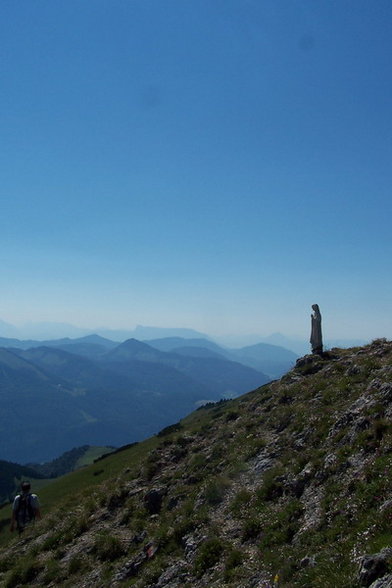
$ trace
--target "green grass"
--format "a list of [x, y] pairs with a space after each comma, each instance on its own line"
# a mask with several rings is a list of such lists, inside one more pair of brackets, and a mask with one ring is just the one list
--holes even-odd
[[84, 454], [77, 462], [75, 468], [76, 469], [92, 464], [94, 460], [104, 455], [113, 451], [113, 448], [108, 447], [90, 446], [88, 450]]

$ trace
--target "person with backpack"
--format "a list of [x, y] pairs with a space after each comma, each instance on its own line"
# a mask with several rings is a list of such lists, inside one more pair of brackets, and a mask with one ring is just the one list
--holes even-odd
[[15, 498], [13, 503], [11, 524], [10, 529], [11, 533], [15, 528], [15, 524], [20, 535], [26, 526], [36, 519], [40, 519], [41, 516], [38, 498], [36, 494], [30, 493], [31, 486], [29, 481], [25, 481], [21, 483], [21, 492]]

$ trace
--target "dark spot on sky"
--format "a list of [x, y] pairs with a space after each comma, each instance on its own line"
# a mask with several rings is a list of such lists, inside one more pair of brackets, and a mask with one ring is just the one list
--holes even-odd
[[310, 34], [305, 34], [301, 36], [299, 40], [298, 45], [300, 49], [301, 50], [305, 52], [309, 52], [313, 50], [315, 45], [315, 41], [314, 37]]
[[155, 108], [161, 103], [162, 99], [161, 93], [160, 89], [158, 85], [151, 84], [145, 87], [144, 87], [142, 91], [141, 98], [142, 107], [147, 110]]

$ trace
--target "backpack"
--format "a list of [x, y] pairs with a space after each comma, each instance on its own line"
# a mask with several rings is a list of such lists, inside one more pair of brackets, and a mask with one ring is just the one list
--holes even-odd
[[20, 494], [15, 514], [18, 526], [23, 526], [35, 519], [35, 511], [32, 505], [32, 497], [30, 493], [28, 494]]

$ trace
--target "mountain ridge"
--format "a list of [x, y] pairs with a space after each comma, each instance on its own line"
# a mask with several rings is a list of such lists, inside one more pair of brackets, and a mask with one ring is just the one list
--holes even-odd
[[[0, 444], [3, 452], [2, 459], [24, 463], [51, 460], [75, 446], [88, 445], [121, 445], [148, 437], [193, 410], [202, 403], [218, 400], [223, 397], [236, 396], [267, 381], [268, 377], [261, 372], [227, 359], [186, 356], [162, 352], [142, 342], [132, 339], [114, 346], [105, 340], [102, 348], [102, 340], [94, 338], [71, 344], [62, 340], [49, 346], [35, 346], [28, 349], [12, 348], [0, 348], [0, 393], [0, 408], [4, 407], [0, 422]], [[14, 432], [20, 429], [25, 432], [15, 444]], [[96, 348], [97, 342], [101, 346], [98, 354]], [[13, 410], [16, 403], [19, 411]], [[63, 418], [59, 420], [59, 410]], [[93, 352], [88, 351], [92, 344]], [[40, 382], [46, 385], [40, 388]]]
[[390, 532], [392, 480], [392, 341], [378, 340], [363, 348], [334, 349], [320, 356], [310, 355], [300, 358], [293, 369], [282, 377], [238, 398], [205, 406], [146, 441], [112, 455], [41, 490], [49, 512], [29, 533], [29, 539], [22, 546], [15, 541], [0, 555], [0, 579], [7, 588], [28, 581], [29, 585], [95, 586], [110, 587], [162, 588], [168, 586], [187, 588], [219, 587], [256, 588], [277, 583], [281, 586], [366, 587], [377, 588], [389, 586], [392, 581], [392, 536]]

